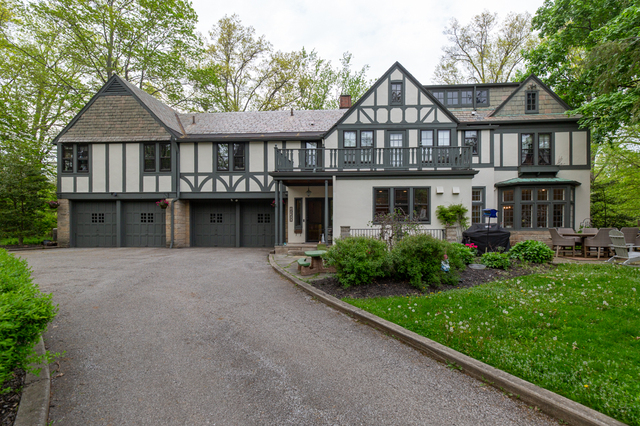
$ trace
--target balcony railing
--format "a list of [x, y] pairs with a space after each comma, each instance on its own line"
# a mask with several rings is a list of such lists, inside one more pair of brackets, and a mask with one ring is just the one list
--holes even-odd
[[436, 169], [470, 169], [472, 156], [471, 147], [411, 147], [409, 148], [352, 148], [330, 149], [322, 148], [300, 149], [275, 149], [275, 172], [292, 171], [333, 171], [356, 170], [364, 171], [377, 170], [413, 170]]

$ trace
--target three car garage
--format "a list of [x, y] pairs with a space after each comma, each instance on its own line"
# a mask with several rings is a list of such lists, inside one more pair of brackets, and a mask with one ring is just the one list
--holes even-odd
[[[167, 243], [167, 221], [170, 221], [170, 209], [164, 210], [157, 206], [155, 201], [79, 201], [72, 202], [71, 213], [71, 245], [77, 247], [165, 247]], [[275, 219], [274, 210], [269, 201], [261, 200], [218, 200], [214, 201], [190, 201], [191, 246], [204, 247], [272, 247], [275, 242]]]

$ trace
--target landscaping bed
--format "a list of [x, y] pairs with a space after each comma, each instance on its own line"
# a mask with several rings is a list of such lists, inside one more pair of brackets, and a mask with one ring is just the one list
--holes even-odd
[[25, 376], [25, 372], [19, 368], [13, 371], [13, 377], [3, 384], [3, 388], [9, 388], [8, 393], [0, 393], [0, 426], [13, 426], [17, 413], [21, 397]]

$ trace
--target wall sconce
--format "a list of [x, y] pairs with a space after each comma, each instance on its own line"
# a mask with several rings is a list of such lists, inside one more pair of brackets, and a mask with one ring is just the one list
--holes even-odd
[[309, 197], [311, 196], [312, 192], [311, 193], [310, 189], [308, 185], [308, 190], [306, 192], [306, 196]]

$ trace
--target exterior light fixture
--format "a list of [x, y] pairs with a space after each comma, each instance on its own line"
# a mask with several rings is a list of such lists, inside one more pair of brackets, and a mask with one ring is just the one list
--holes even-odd
[[306, 192], [306, 196], [309, 197], [311, 196], [312, 192], [311, 193], [310, 189], [308, 185], [308, 190]]

